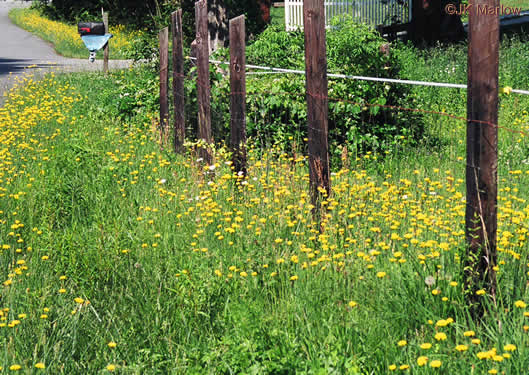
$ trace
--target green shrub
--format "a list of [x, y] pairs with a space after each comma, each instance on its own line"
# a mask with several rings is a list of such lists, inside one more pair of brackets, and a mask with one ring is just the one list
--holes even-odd
[[249, 64], [263, 65], [282, 68], [299, 69], [304, 69], [304, 37], [303, 33], [299, 31], [291, 32], [286, 32], [283, 26], [274, 25], [267, 28], [247, 49], [247, 59]]
[[[352, 151], [363, 152], [373, 149], [384, 151], [405, 139], [410, 142], [416, 141], [423, 134], [423, 126], [419, 118], [410, 112], [384, 109], [380, 106], [412, 107], [413, 98], [408, 86], [345, 79], [329, 79], [329, 97], [342, 100], [330, 100], [329, 130], [331, 147], [336, 151], [339, 145], [344, 143], [348, 144]], [[381, 49], [387, 42], [377, 33], [367, 26], [348, 19], [343, 22], [333, 24], [333, 28], [327, 35], [328, 71], [335, 73], [386, 78], [399, 78], [400, 64], [391, 51], [385, 52]]]
[[126, 121], [139, 115], [145, 117], [152, 113], [157, 111], [159, 106], [159, 76], [151, 74], [151, 70], [143, 68], [136, 71], [134, 79], [127, 79], [117, 80], [118, 86], [116, 87], [117, 93], [115, 97], [115, 101], [118, 113], [117, 117]]
[[[329, 134], [330, 152], [337, 158], [345, 146], [355, 154], [371, 151], [383, 152], [397, 144], [417, 142], [423, 136], [423, 124], [420, 116], [410, 111], [402, 111], [380, 107], [387, 106], [413, 108], [414, 96], [407, 86], [348, 79], [337, 79], [329, 78]], [[306, 115], [305, 77], [301, 74], [257, 74], [247, 76], [247, 132], [250, 137], [254, 137], [261, 146], [275, 144], [290, 147], [293, 139], [299, 140], [306, 135]], [[391, 78], [399, 78], [400, 65], [395, 53], [385, 53], [380, 49], [387, 42], [377, 33], [368, 27], [348, 19], [334, 25], [327, 35], [328, 72], [341, 74]], [[272, 25], [258, 37], [247, 49], [247, 64], [304, 70], [304, 35], [298, 31], [290, 33]], [[214, 135], [217, 140], [226, 140], [229, 133], [229, 87], [228, 76], [212, 73], [212, 109], [225, 116], [217, 116], [214, 122]], [[225, 60], [229, 58], [227, 50], [217, 52], [217, 58]]]

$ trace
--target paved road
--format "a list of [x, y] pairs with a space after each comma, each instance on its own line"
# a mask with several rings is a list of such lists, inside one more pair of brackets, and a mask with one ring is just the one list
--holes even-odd
[[[31, 34], [17, 27], [9, 20], [8, 13], [11, 8], [28, 6], [28, 2], [12, 0], [0, 0], [0, 105], [3, 101], [3, 93], [10, 88], [14, 81], [14, 76], [43, 71], [50, 69], [58, 69], [66, 71], [93, 70], [102, 70], [102, 60], [98, 60], [94, 63], [89, 63], [88, 60], [89, 51], [86, 59], [72, 59], [62, 57], [56, 54], [53, 48], [50, 44]], [[110, 69], [123, 68], [130, 65], [130, 61], [109, 60]]]

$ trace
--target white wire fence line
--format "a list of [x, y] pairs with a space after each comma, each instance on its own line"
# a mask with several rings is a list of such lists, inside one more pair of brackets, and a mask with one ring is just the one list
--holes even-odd
[[[424, 81], [408, 80], [386, 78], [370, 77], [350, 75], [330, 73], [326, 75], [330, 78], [349, 79], [367, 81], [386, 83], [392, 83], [423, 86], [452, 88], [463, 89], [467, 89], [467, 84], [460, 84]], [[305, 70], [286, 69], [246, 64], [246, 69], [255, 69], [268, 71], [270, 73], [298, 74], [305, 75]], [[508, 93], [514, 93], [524, 95], [529, 95], [529, 90], [516, 89], [506, 88]], [[218, 65], [229, 66], [229, 62], [214, 60], [209, 60], [210, 63]], [[185, 57], [193, 61], [197, 58], [191, 57]], [[267, 72], [261, 72], [265, 74]]]

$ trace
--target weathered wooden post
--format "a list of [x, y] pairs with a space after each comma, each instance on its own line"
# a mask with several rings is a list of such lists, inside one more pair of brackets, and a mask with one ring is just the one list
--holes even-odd
[[499, 0], [476, 0], [469, 12], [469, 22], [467, 123], [466, 210], [465, 220], [467, 252], [464, 262], [465, 290], [473, 315], [477, 318], [483, 310], [482, 297], [476, 296], [476, 290], [484, 288], [495, 300], [496, 292], [496, 277], [494, 269], [497, 263], [496, 235], [497, 229], [497, 194], [498, 96], [499, 30], [499, 18], [496, 12], [481, 11], [485, 9], [498, 9]]
[[159, 44], [160, 66], [160, 126], [162, 135], [165, 136], [168, 128], [169, 117], [168, 98], [168, 47], [169, 37], [168, 32], [168, 28], [166, 27], [159, 32]]
[[[109, 44], [107, 43], [104, 48], [104, 50], [103, 71], [105, 75], [108, 74], [109, 68]], [[103, 21], [105, 29], [105, 34], [109, 33], [109, 22], [108, 17], [109, 19], [109, 13], [107, 12], [103, 12], [102, 17], [103, 15]]]
[[209, 48], [208, 19], [207, 4], [206, 0], [200, 0], [195, 3], [196, 40], [197, 62], [197, 67], [198, 75], [197, 79], [198, 111], [198, 138], [205, 143], [205, 146], [200, 148], [200, 155], [207, 164], [212, 164], [213, 160], [209, 146], [212, 142], [211, 133], [210, 83], [209, 76]]
[[174, 127], [173, 140], [175, 152], [182, 152], [185, 138], [185, 117], [184, 86], [184, 67], [183, 44], [182, 11], [182, 8], [171, 14], [172, 33], [173, 41], [172, 53], [173, 67], [173, 93]]
[[306, 69], [306, 92], [307, 104], [309, 167], [311, 202], [315, 207], [314, 213], [319, 213], [321, 196], [319, 189], [323, 189], [327, 195], [330, 194], [330, 181], [328, 147], [328, 97], [327, 74], [325, 19], [324, 1], [320, 0], [304, 0], [303, 4], [304, 8], [305, 61]]
[[245, 177], [247, 173], [246, 154], [246, 76], [245, 67], [246, 63], [245, 56], [245, 19], [243, 15], [229, 21], [230, 53], [230, 87], [231, 91], [230, 102], [230, 125], [231, 129], [230, 138], [230, 144], [233, 155], [232, 159], [234, 168], [236, 172], [242, 172]]

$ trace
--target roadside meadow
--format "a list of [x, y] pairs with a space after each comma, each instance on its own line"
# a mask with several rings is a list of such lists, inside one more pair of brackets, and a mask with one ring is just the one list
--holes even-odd
[[[372, 96], [374, 104], [397, 96], [409, 108], [422, 111], [420, 117], [398, 113], [394, 125], [372, 130], [384, 110], [375, 112], [338, 102], [331, 109], [336, 113], [331, 176], [332, 193], [321, 202], [327, 209], [320, 224], [311, 215], [304, 117], [300, 109], [304, 103], [303, 78], [284, 75], [248, 75], [248, 90], [268, 92], [249, 101], [248, 175], [244, 178], [233, 169], [226, 145], [226, 77], [213, 71], [213, 105], [218, 143], [214, 147], [215, 164], [206, 166], [198, 155], [192, 111], [196, 113], [193, 82], [186, 83], [188, 121], [186, 151], [175, 155], [170, 139], [161, 138], [157, 129], [158, 79], [155, 63], [108, 73], [50, 73], [38, 80], [25, 75], [7, 95], [0, 117], [0, 373], [118, 374], [525, 374], [529, 367], [529, 257], [527, 236], [529, 231], [529, 97], [512, 93], [512, 89], [529, 89], [529, 44], [521, 37], [505, 36], [500, 44], [500, 91], [497, 297], [478, 291], [487, 308], [479, 321], [471, 319], [463, 290], [462, 259], [465, 255], [465, 120], [443, 115], [466, 116], [465, 90], [414, 86], [403, 91], [386, 85], [335, 80], [329, 85], [340, 98]], [[391, 61], [379, 55], [380, 39], [364, 29], [353, 27], [351, 33], [336, 37], [329, 58], [331, 69], [373, 69], [365, 64], [342, 63], [340, 49], [353, 45], [357, 53], [376, 54], [380, 70], [402, 79], [458, 83], [466, 82], [466, 44], [440, 45], [421, 50], [404, 43], [391, 45]], [[298, 37], [267, 31], [248, 46], [249, 62], [261, 63], [269, 50], [270, 66], [298, 68]], [[354, 140], [339, 132], [340, 126], [356, 129]], [[362, 112], [373, 122], [370, 127], [362, 128]], [[384, 69], [388, 62], [400, 69]], [[279, 95], [290, 89], [294, 96]], [[404, 131], [416, 125], [417, 132]]]

